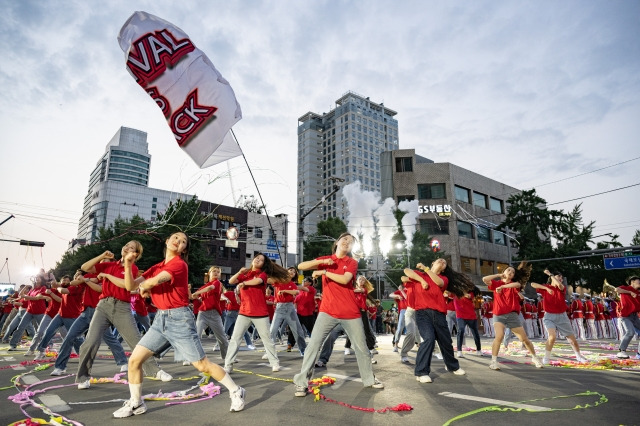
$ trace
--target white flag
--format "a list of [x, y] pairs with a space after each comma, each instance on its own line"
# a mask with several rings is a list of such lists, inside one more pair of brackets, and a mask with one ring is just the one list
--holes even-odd
[[231, 127], [242, 118], [241, 108], [231, 87], [203, 52], [196, 48], [186, 33], [171, 23], [145, 12], [137, 11], [129, 18], [120, 31], [118, 41], [125, 55], [127, 69], [140, 85], [156, 102], [161, 109], [178, 144], [202, 169], [240, 155], [241, 151], [230, 132]]

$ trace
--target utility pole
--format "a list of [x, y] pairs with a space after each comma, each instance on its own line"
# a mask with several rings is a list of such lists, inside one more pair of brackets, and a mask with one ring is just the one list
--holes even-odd
[[303, 261], [303, 248], [304, 230], [303, 223], [305, 218], [318, 207], [326, 201], [333, 195], [339, 191], [340, 189], [338, 182], [344, 182], [344, 179], [336, 177], [330, 177], [329, 180], [333, 182], [333, 190], [328, 194], [322, 197], [320, 201], [316, 204], [308, 211], [300, 215], [298, 226], [298, 264]]

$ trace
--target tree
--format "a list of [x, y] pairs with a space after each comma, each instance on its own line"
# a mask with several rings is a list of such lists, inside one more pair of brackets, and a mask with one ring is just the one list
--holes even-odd
[[317, 232], [308, 236], [306, 240], [303, 243], [303, 250], [304, 260], [311, 260], [321, 256], [323, 256], [331, 254], [333, 243], [342, 233], [347, 232], [346, 224], [339, 218], [335, 217], [330, 217], [330, 218], [317, 224]]
[[245, 195], [241, 195], [237, 202], [235, 207], [259, 214], [263, 214], [263, 213], [267, 205], [260, 204], [254, 195], [247, 196]]
[[637, 246], [640, 245], [640, 230], [636, 230], [631, 242], [631, 245]]
[[181, 231], [189, 235], [198, 235], [194, 238], [190, 238], [191, 242], [188, 259], [189, 271], [189, 281], [197, 287], [201, 285], [203, 273], [208, 267], [211, 261], [201, 241], [206, 237], [201, 232], [207, 227], [203, 225], [211, 220], [210, 215], [202, 215], [198, 210], [201, 203], [194, 197], [189, 200], [180, 200], [170, 203], [166, 211], [162, 214], [158, 214], [155, 221], [148, 222], [136, 215], [130, 219], [117, 218], [109, 227], [99, 229], [98, 242], [80, 248], [74, 253], [66, 252], [56, 266], [54, 272], [57, 277], [67, 274], [72, 275], [83, 263], [107, 250], [112, 251], [116, 257], [120, 259], [121, 249], [127, 242], [135, 239], [141, 242], [143, 246], [143, 255], [137, 263], [139, 269], [144, 270], [164, 259], [164, 245], [166, 238], [176, 231]]

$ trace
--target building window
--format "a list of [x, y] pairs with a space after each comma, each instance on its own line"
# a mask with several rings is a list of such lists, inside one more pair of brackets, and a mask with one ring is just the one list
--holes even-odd
[[476, 259], [472, 258], [465, 257], [461, 257], [461, 271], [464, 273], [475, 275], [477, 274], [476, 269]]
[[449, 235], [449, 221], [445, 220], [427, 219], [422, 219], [419, 221], [420, 227], [420, 231], [430, 236], [439, 235]]
[[503, 245], [507, 246], [506, 245], [506, 237], [504, 233], [498, 231], [494, 231], [493, 234], [493, 240], [494, 244]]
[[490, 233], [489, 229], [480, 226], [476, 228], [477, 230], [477, 234], [478, 240], [482, 241], [491, 242]]
[[436, 184], [418, 184], [418, 199], [437, 199], [446, 198], [445, 191], [445, 183], [438, 183]]
[[502, 213], [503, 213], [503, 204], [501, 200], [490, 197], [489, 203], [490, 210], [495, 212]]
[[240, 252], [238, 248], [230, 248], [231, 258], [232, 259], [239, 259], [240, 255]]
[[496, 265], [497, 273], [501, 273], [506, 269], [510, 266], [509, 265], [504, 263], [496, 262]]
[[456, 185], [454, 188], [455, 196], [456, 200], [458, 200], [466, 203], [470, 203], [469, 189], [464, 188]]
[[229, 256], [229, 248], [223, 246], [219, 246], [221, 247], [218, 247], [218, 254], [217, 258], [222, 259], [227, 259]]
[[397, 202], [398, 204], [403, 201], [412, 201], [416, 198], [412, 195], [403, 195], [397, 197]]
[[254, 231], [254, 236], [257, 238], [263, 238], [262, 231], [263, 230], [259, 227], [256, 227]]
[[480, 275], [483, 276], [492, 275], [493, 273], [493, 261], [481, 260], [480, 261]]
[[396, 172], [412, 172], [412, 158], [410, 157], [398, 157], [394, 160], [396, 160]]
[[474, 238], [473, 236], [473, 232], [471, 224], [461, 221], [457, 221], [457, 223], [458, 233], [460, 237], [470, 238]]
[[473, 204], [480, 207], [487, 208], [487, 196], [483, 194], [475, 192], [473, 192]]

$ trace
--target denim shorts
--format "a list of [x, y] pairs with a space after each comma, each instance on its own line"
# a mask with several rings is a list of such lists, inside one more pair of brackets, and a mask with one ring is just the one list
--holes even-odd
[[493, 318], [494, 324], [499, 323], [503, 324], [506, 328], [513, 329], [520, 327], [524, 327], [517, 312], [511, 312], [503, 315], [494, 315]]
[[200, 340], [197, 334], [194, 315], [188, 307], [182, 307], [168, 310], [158, 310], [155, 317], [152, 325], [139, 342], [138, 345], [142, 346], [155, 353], [160, 353], [170, 345], [173, 347], [175, 360], [182, 361], [195, 362], [201, 360], [206, 356]]
[[557, 314], [550, 313], [546, 312], [543, 318], [543, 324], [547, 330], [551, 329], [555, 329], [559, 332], [566, 336], [571, 336], [575, 334], [575, 333], [571, 326], [570, 321], [565, 313]]

